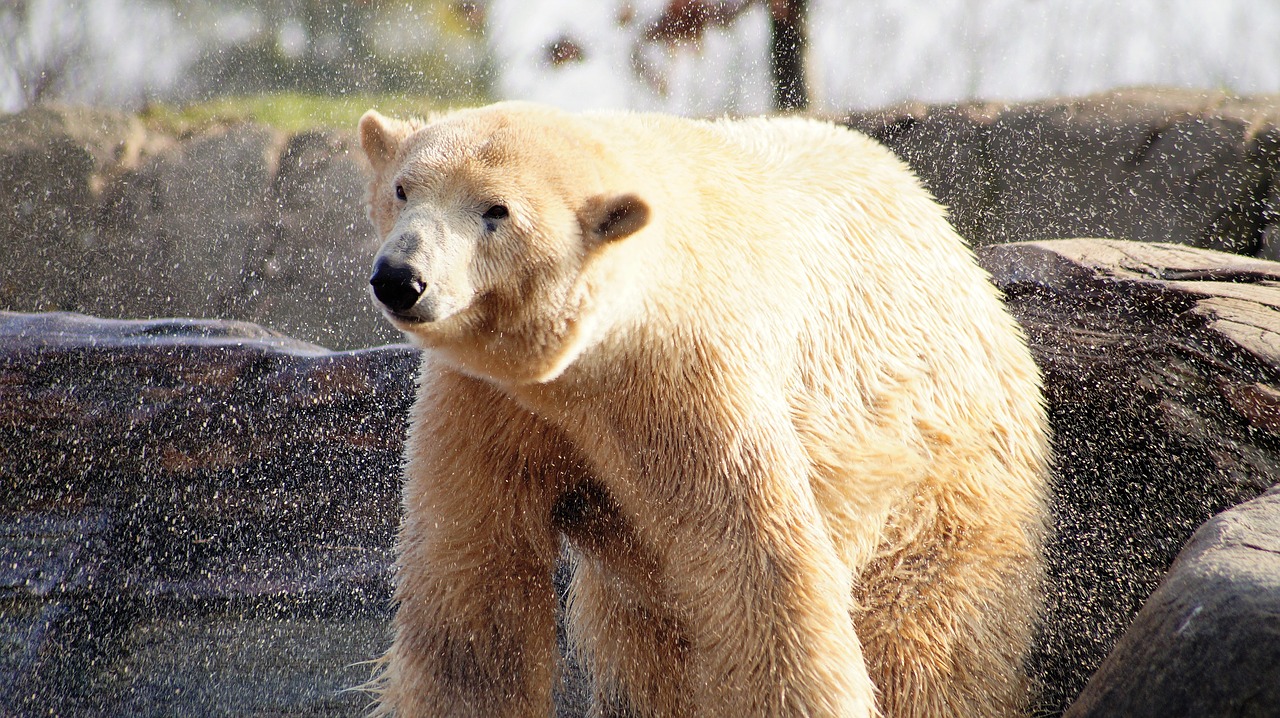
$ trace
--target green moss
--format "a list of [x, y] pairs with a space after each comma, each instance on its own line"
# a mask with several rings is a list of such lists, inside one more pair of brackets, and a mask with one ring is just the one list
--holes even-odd
[[340, 96], [325, 96], [285, 92], [256, 95], [224, 97], [185, 106], [153, 103], [143, 110], [141, 117], [151, 128], [178, 134], [183, 134], [213, 126], [250, 120], [263, 123], [288, 132], [294, 132], [316, 128], [354, 128], [360, 116], [371, 107], [392, 117], [423, 116], [431, 111], [447, 109], [445, 105], [429, 98], [394, 95], [363, 94]]

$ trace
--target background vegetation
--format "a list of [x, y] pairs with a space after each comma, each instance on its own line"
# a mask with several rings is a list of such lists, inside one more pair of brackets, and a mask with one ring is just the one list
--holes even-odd
[[394, 97], [415, 97], [415, 107], [429, 97], [432, 104], [475, 103], [490, 98], [491, 68], [480, 31], [480, 15], [476, 5], [452, 0], [357, 0], [353, 2], [272, 0], [7, 0], [0, 8], [0, 101], [13, 110], [43, 102], [67, 99], [142, 109], [152, 117], [182, 121], [173, 108], [194, 104], [191, 119], [231, 113], [294, 125], [311, 112], [316, 123], [345, 122], [355, 104], [396, 104]]

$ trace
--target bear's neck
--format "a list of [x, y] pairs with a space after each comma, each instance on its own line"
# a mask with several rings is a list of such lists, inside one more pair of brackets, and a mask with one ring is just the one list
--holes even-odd
[[726, 374], [723, 362], [715, 361], [719, 353], [688, 337], [659, 336], [651, 332], [615, 334], [585, 351], [552, 381], [503, 387], [518, 402], [558, 427], [588, 454], [592, 446], [608, 443], [635, 453], [641, 447], [667, 444], [677, 432], [685, 442], [695, 439], [700, 427], [716, 426], [719, 433], [726, 430], [723, 408], [718, 401], [706, 401], [706, 397], [728, 397], [741, 382]]

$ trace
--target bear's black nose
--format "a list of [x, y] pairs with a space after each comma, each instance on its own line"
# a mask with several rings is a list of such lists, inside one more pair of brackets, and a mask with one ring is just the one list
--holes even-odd
[[374, 270], [370, 283], [378, 300], [393, 312], [403, 312], [413, 307], [423, 292], [425, 285], [414, 269], [406, 264], [394, 263], [381, 257], [375, 264]]

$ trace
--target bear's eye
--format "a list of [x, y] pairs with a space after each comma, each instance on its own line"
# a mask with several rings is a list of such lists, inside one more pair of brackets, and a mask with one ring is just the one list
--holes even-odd
[[487, 220], [499, 220], [507, 217], [509, 214], [507, 207], [503, 205], [493, 205], [486, 210], [482, 216]]
[[398, 183], [395, 187], [396, 198], [401, 201], [407, 201], [407, 195], [402, 185]]

